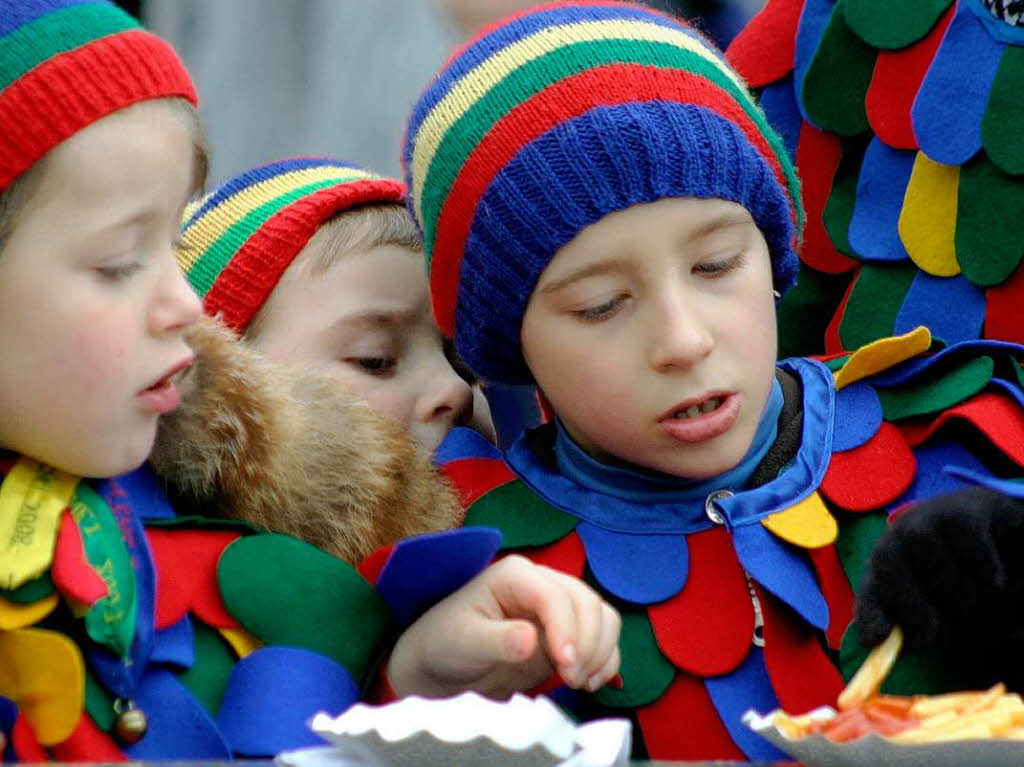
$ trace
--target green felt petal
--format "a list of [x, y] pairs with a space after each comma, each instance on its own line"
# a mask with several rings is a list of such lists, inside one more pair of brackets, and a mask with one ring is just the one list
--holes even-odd
[[218, 582], [226, 608], [248, 631], [267, 644], [299, 647], [321, 653], [343, 665], [358, 683], [369, 668], [391, 626], [390, 611], [381, 597], [355, 570], [341, 560], [299, 540], [276, 534], [260, 534], [239, 539], [224, 549], [217, 566]]
[[822, 212], [822, 222], [835, 248], [841, 253], [860, 259], [848, 241], [848, 233], [855, 207], [857, 186], [864, 154], [868, 145], [869, 135], [841, 140], [841, 158], [834, 177], [830, 193]]
[[519, 479], [499, 486], [485, 494], [468, 507], [465, 525], [494, 527], [500, 529], [503, 535], [502, 550], [527, 546], [545, 545], [559, 540], [575, 529], [579, 519], [560, 510], [545, 501]]
[[620, 671], [623, 681], [623, 687], [620, 691], [605, 685], [594, 696], [600, 703], [619, 708], [626, 708], [644, 705], [658, 699], [665, 691], [676, 676], [676, 669], [661, 653], [657, 645], [651, 624], [645, 610], [630, 610], [620, 607], [622, 622], [619, 644], [621, 661]]
[[876, 50], [862, 41], [847, 25], [844, 13], [846, 0], [838, 0], [813, 57], [804, 82], [801, 96], [805, 110], [811, 122], [823, 130], [843, 136], [853, 136], [870, 130], [866, 113], [865, 99], [875, 65]]
[[892, 389], [876, 388], [885, 419], [890, 422], [914, 416], [938, 412], [962, 402], [981, 391], [991, 379], [994, 371], [994, 363], [991, 357], [981, 356], [945, 372], [940, 378], [917, 382]]
[[848, 354], [828, 360], [823, 363], [831, 372], [836, 372], [842, 368], [849, 360], [851, 355]]
[[0, 589], [0, 596], [9, 601], [19, 604], [30, 604], [38, 601], [50, 595], [55, 589], [50, 573], [46, 571], [40, 576], [25, 583], [13, 590]]
[[925, 37], [953, 0], [846, 0], [845, 17], [848, 25], [863, 41], [876, 48], [891, 50], [907, 47]]
[[779, 303], [777, 317], [779, 349], [778, 354], [780, 358], [824, 354], [824, 339], [827, 326], [839, 305], [852, 277], [851, 273], [835, 275], [822, 273], [800, 263], [796, 286], [788, 291]]
[[955, 237], [957, 260], [966, 279], [977, 285], [986, 287], [1000, 284], [1013, 274], [1020, 263], [1024, 245], [1024, 177], [1012, 177], [1003, 172], [981, 154], [961, 167], [958, 215]]
[[863, 263], [840, 323], [839, 334], [843, 348], [852, 350], [881, 338], [893, 335], [895, 320], [903, 304], [906, 294], [918, 271], [916, 265], [909, 261], [894, 263]]
[[191, 668], [182, 673], [178, 678], [211, 715], [215, 717], [235, 662], [233, 653], [217, 631], [191, 616], [194, 633], [195, 660]]
[[993, 163], [1008, 174], [1024, 174], [1024, 92], [1021, 87], [1024, 77], [1024, 48], [1008, 44], [1003, 51], [990, 92], [982, 122], [982, 139], [985, 150]]
[[879, 511], [861, 514], [845, 514], [839, 516], [839, 531], [836, 543], [836, 548], [841, 564], [854, 591], [859, 591], [871, 553], [877, 540], [887, 527], [887, 516]]
[[[881, 689], [884, 693], [898, 695], [936, 694], [961, 688], [949, 672], [949, 664], [940, 664], [937, 660], [922, 653], [904, 652], [884, 681]], [[844, 679], [849, 680], [867, 657], [869, 650], [861, 644], [855, 630], [851, 627], [845, 632], [839, 653], [839, 669]]]
[[84, 703], [85, 709], [89, 716], [99, 728], [105, 731], [109, 731], [113, 725], [117, 715], [113, 708], [115, 698], [100, 685], [85, 666], [85, 680]]

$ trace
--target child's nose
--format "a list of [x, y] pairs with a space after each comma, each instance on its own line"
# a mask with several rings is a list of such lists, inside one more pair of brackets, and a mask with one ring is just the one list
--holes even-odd
[[473, 394], [469, 384], [455, 372], [445, 360], [443, 365], [431, 378], [418, 403], [419, 419], [424, 423], [443, 422], [451, 426], [462, 422], [472, 415]]
[[175, 263], [173, 270], [169, 270], [162, 284], [163, 289], [161, 295], [152, 312], [153, 331], [159, 334], [182, 330], [194, 324], [202, 314], [202, 303], [199, 297]]
[[686, 369], [708, 356], [715, 345], [713, 337], [698, 308], [688, 304], [683, 296], [669, 296], [661, 301], [651, 318], [650, 329], [649, 361], [653, 368], [660, 372], [670, 372], [675, 369]]

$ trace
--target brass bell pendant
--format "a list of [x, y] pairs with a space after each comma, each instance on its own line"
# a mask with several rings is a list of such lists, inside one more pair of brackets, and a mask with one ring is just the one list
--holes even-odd
[[148, 719], [143, 711], [135, 707], [129, 700], [122, 710], [122, 706], [115, 704], [118, 715], [113, 724], [113, 732], [117, 740], [122, 743], [128, 745], [136, 743], [144, 737], [148, 728]]

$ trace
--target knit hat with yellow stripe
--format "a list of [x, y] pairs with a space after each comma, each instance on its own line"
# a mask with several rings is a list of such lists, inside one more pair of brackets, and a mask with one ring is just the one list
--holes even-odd
[[186, 210], [177, 260], [192, 286], [203, 298], [206, 313], [217, 316], [238, 333], [243, 332], [275, 287], [286, 269], [321, 225], [340, 211], [368, 203], [403, 203], [405, 188], [400, 181], [383, 177], [339, 160], [317, 157], [287, 159], [251, 170], [231, 179]]
[[416, 104], [407, 131], [403, 160], [410, 192], [409, 206], [423, 233], [435, 318], [462, 358], [481, 378], [510, 384], [532, 381], [519, 347], [521, 320], [538, 277], [561, 246], [608, 213], [666, 197], [723, 198], [746, 206], [765, 237], [771, 252], [775, 287], [782, 293], [794, 282], [797, 260], [794, 250], [804, 221], [795, 171], [783, 146], [741, 80], [714, 46], [682, 21], [629, 3], [600, 1], [546, 4], [485, 29], [451, 57]]
[[114, 111], [145, 100], [180, 96], [195, 105], [198, 100], [189, 75], [169, 44], [142, 29], [134, 18], [106, 0], [0, 0], [0, 190], [4, 189], [60, 142]]

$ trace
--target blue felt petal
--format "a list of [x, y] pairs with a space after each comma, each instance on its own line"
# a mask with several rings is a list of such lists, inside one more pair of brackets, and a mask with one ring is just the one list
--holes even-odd
[[106, 491], [99, 491], [108, 501], [113, 508], [122, 492], [126, 494], [125, 498], [135, 514], [142, 519], [171, 519], [177, 516], [159, 481], [148, 464], [144, 464], [140, 468], [105, 482]]
[[168, 671], [153, 670], [143, 676], [133, 696], [133, 701], [146, 715], [148, 722], [147, 733], [138, 743], [123, 747], [124, 753], [134, 760], [198, 759], [223, 760], [231, 758], [231, 751], [217, 727], [205, 709], [185, 687]]
[[742, 722], [743, 713], [751, 708], [763, 714], [778, 708], [779, 704], [772, 687], [765, 665], [762, 648], [753, 647], [744, 662], [729, 674], [704, 679], [704, 684], [721, 719], [732, 739], [751, 761], [762, 762], [785, 761], [788, 757], [763, 738], [755, 733]]
[[280, 647], [263, 647], [248, 655], [236, 664], [228, 681], [216, 721], [236, 755], [251, 757], [272, 757], [281, 750], [323, 744], [323, 740], [309, 729], [306, 723], [319, 710], [337, 716], [359, 699], [359, 689], [347, 671], [339, 664], [321, 655], [303, 649]]
[[439, 444], [435, 451], [433, 460], [436, 465], [443, 465], [451, 461], [474, 458], [502, 458], [501, 453], [477, 431], [466, 427], [456, 427], [450, 431], [443, 441]]
[[986, 302], [984, 291], [959, 275], [952, 277], [938, 277], [919, 270], [906, 295], [903, 304], [894, 322], [894, 334], [902, 335], [921, 325], [927, 326], [933, 335], [949, 345], [978, 338], [985, 318]]
[[903, 385], [936, 365], [955, 364], [957, 358], [963, 356], [974, 358], [983, 355], [993, 356], [1005, 352], [1019, 357], [1024, 349], [1021, 345], [1010, 342], [982, 339], [976, 339], [949, 346], [932, 355], [915, 357], [883, 373], [871, 377], [871, 383], [882, 388]]
[[875, 136], [870, 143], [865, 153], [858, 180], [855, 205], [848, 231], [850, 245], [862, 259], [869, 261], [901, 261], [909, 258], [898, 232], [899, 219], [914, 163], [915, 152], [892, 149]]
[[883, 412], [880, 399], [872, 386], [864, 382], [856, 382], [838, 391], [836, 396], [833, 450], [837, 452], [853, 449], [862, 445], [877, 433], [883, 419]]
[[982, 148], [982, 119], [1004, 46], [992, 39], [977, 16], [967, 7], [970, 3], [960, 0], [953, 18], [926, 74], [911, 108], [912, 127], [920, 149], [934, 161], [950, 165], [963, 165]]
[[638, 604], [648, 604], [662, 601], [677, 594], [685, 585], [688, 574], [688, 550], [684, 535], [649, 535], [614, 532], [582, 521], [576, 528], [586, 550], [588, 565], [601, 585], [617, 597]]
[[895, 510], [905, 505], [954, 491], [970, 485], [971, 481], [945, 471], [945, 467], [957, 467], [985, 476], [991, 475], [984, 465], [971, 453], [955, 441], [928, 441], [913, 450], [917, 465], [917, 470], [913, 481], [904, 494], [889, 506], [889, 510]]
[[977, 472], [957, 467], [948, 467], [944, 470], [950, 474], [964, 479], [974, 484], [985, 486], [1016, 498], [1024, 498], [1024, 482], [998, 478]]
[[488, 383], [483, 385], [483, 390], [499, 446], [504, 449], [514, 442], [525, 429], [536, 427], [542, 423], [542, 416], [535, 387], [531, 386]]
[[400, 626], [407, 626], [424, 611], [459, 588], [478, 574], [489, 564], [500, 547], [502, 538], [499, 530], [483, 527], [468, 527], [436, 533], [432, 533], [404, 539], [397, 543], [383, 568], [376, 584], [378, 592], [390, 607]]
[[760, 95], [760, 104], [770, 125], [780, 134], [791, 160], [795, 162], [798, 142], [802, 120], [794, 89], [792, 72], [784, 78], [765, 87]]
[[0, 759], [5, 762], [13, 762], [17, 761], [10, 735], [18, 716], [18, 706], [10, 699], [0, 695], [0, 734], [4, 735], [6, 743], [4, 748], [0, 749]]
[[1020, 385], [1015, 382], [999, 378], [992, 378], [989, 382], [989, 386], [994, 386], [1002, 390], [1015, 399], [1022, 408], [1024, 408], [1024, 390], [1021, 389]]
[[194, 632], [190, 619], [187, 615], [171, 626], [156, 631], [153, 648], [149, 662], [173, 665], [182, 670], [191, 668], [195, 660]]
[[758, 523], [736, 527], [732, 532], [733, 545], [744, 569], [764, 587], [791, 607], [813, 626], [824, 631], [828, 625], [828, 606], [819, 588], [813, 569], [804, 558]]
[[804, 107], [802, 94], [806, 76], [837, 0], [806, 0], [799, 22], [796, 39], [793, 74], [795, 85], [795, 93], [800, 111], [804, 119], [813, 125]]

